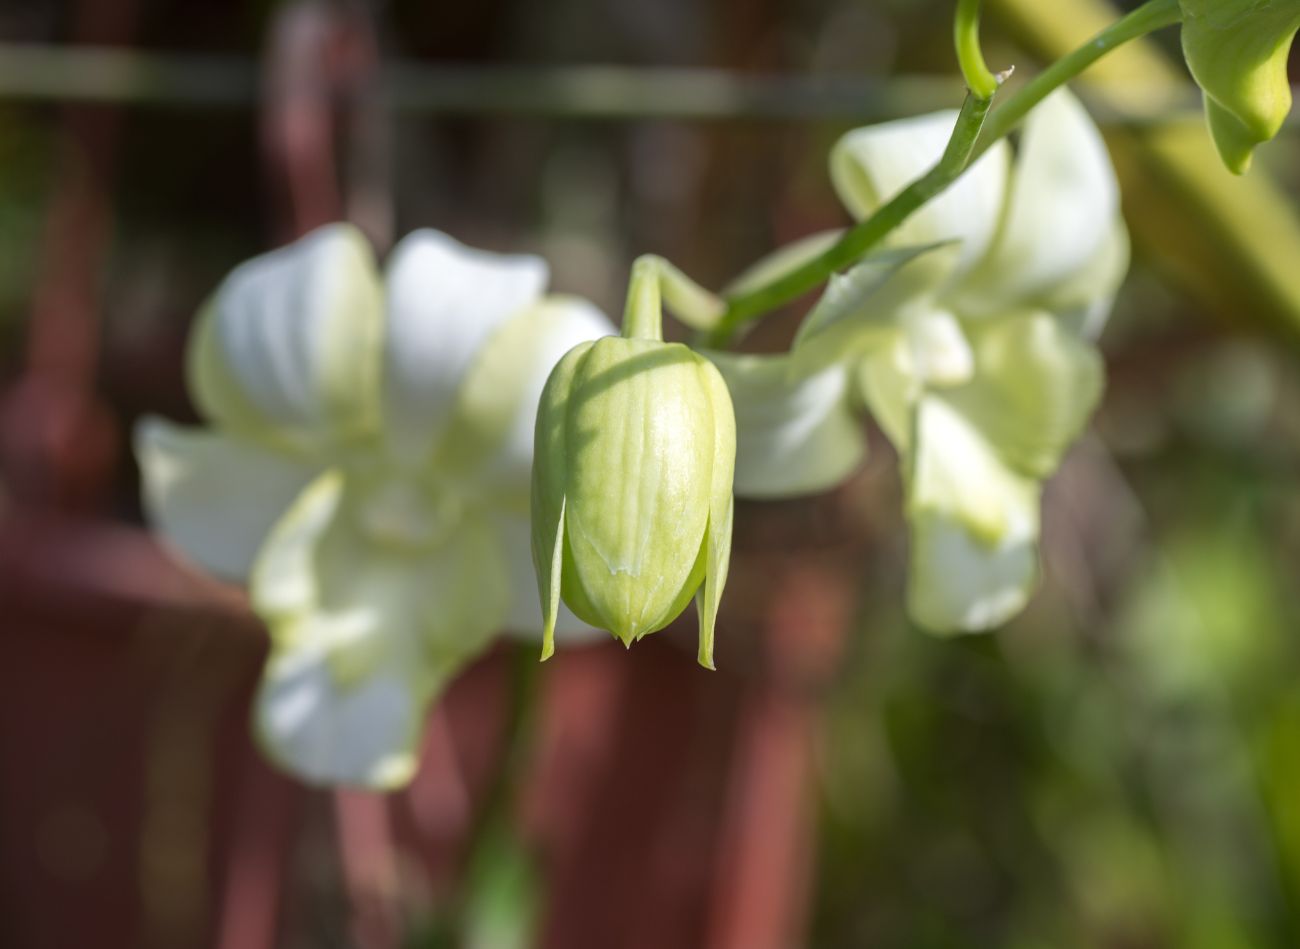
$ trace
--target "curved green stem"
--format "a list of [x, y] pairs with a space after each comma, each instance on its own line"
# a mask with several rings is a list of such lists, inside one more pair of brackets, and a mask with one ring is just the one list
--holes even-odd
[[665, 305], [680, 321], [697, 330], [710, 330], [717, 324], [725, 309], [723, 301], [702, 287], [665, 259], [656, 255], [646, 254], [636, 259], [633, 263], [623, 321], [622, 335], [628, 338], [638, 338], [662, 341], [662, 309]]
[[1056, 89], [1077, 76], [1086, 68], [1119, 46], [1154, 31], [1181, 22], [1180, 0], [1150, 0], [1098, 34], [1091, 40], [1055, 62], [1036, 76], [994, 111], [986, 124], [984, 135], [976, 151], [976, 157], [1009, 132], [1024, 119], [1030, 110]]
[[985, 119], [991, 100], [968, 95], [947, 149], [938, 163], [865, 220], [858, 223], [821, 255], [767, 283], [729, 297], [724, 315], [704, 338], [705, 345], [717, 349], [725, 348], [740, 327], [811, 290], [837, 272], [856, 262], [909, 216], [956, 181], [976, 158], [1007, 134], [1044, 98], [1114, 48], [1155, 30], [1177, 23], [1181, 17], [1179, 0], [1151, 0], [1119, 20], [1039, 74]]
[[630, 277], [621, 330], [621, 334], [624, 338], [663, 341], [659, 258], [647, 254], [634, 261]]
[[979, 20], [980, 0], [958, 0], [954, 24], [954, 39], [958, 62], [969, 90], [977, 96], [987, 99], [992, 97], [999, 85], [998, 78], [988, 69], [981, 50], [979, 36]]
[[992, 100], [972, 94], [967, 96], [944, 154], [936, 165], [905, 188], [873, 214], [846, 232], [842, 238], [819, 256], [767, 284], [729, 299], [723, 316], [705, 338], [706, 346], [717, 349], [725, 348], [740, 326], [799, 296], [855, 262], [918, 209], [949, 186], [966, 169]]

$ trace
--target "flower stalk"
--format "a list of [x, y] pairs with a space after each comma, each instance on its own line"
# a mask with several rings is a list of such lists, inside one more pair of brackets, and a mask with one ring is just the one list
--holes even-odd
[[926, 203], [957, 181], [976, 159], [1017, 126], [1037, 104], [1103, 56], [1123, 44], [1154, 31], [1181, 22], [1179, 0], [1152, 0], [1120, 19], [1043, 71], [992, 112], [992, 98], [982, 98], [973, 92], [966, 97], [948, 146], [939, 162], [816, 257], [766, 283], [727, 298], [725, 312], [704, 339], [706, 346], [726, 349], [742, 326], [793, 300], [853, 264]]
[[968, 88], [977, 97], [991, 99], [1000, 84], [999, 78], [988, 69], [980, 47], [979, 32], [980, 0], [958, 0], [954, 24], [954, 41], [959, 64]]
[[1055, 90], [1076, 77], [1095, 62], [1120, 46], [1157, 30], [1180, 23], [1181, 13], [1178, 0], [1151, 0], [1115, 22], [1088, 41], [1052, 64], [1032, 79], [994, 111], [986, 125], [983, 137], [976, 151], [976, 158], [1017, 126], [1032, 109]]
[[916, 211], [958, 179], [969, 164], [992, 100], [971, 93], [966, 97], [944, 154], [932, 168], [909, 185], [872, 215], [847, 231], [842, 238], [820, 255], [766, 284], [729, 299], [726, 310], [706, 339], [709, 347], [720, 349], [727, 347], [740, 327], [812, 289], [835, 273], [855, 263]]

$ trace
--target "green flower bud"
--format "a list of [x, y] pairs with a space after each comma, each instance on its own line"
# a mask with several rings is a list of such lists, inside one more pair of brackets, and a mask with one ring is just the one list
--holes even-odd
[[712, 669], [714, 621], [728, 569], [733, 511], [732, 489], [736, 442], [734, 412], [725, 382], [713, 364], [684, 345], [662, 341], [659, 261], [642, 259], [634, 266], [622, 335], [580, 344], [562, 358], [549, 377], [538, 409], [532, 488], [532, 544], [544, 617], [543, 659], [553, 653], [552, 635], [561, 598], [581, 620], [608, 629], [626, 645], [671, 623], [699, 591], [699, 663]]
[[1300, 25], [1300, 0], [1180, 0], [1183, 14], [1182, 40], [1185, 58], [1194, 78], [1204, 92], [1208, 125], [1223, 162], [1238, 175], [1248, 169], [1254, 147], [1275, 137], [1291, 108], [1291, 93], [1287, 75], [1288, 50]]

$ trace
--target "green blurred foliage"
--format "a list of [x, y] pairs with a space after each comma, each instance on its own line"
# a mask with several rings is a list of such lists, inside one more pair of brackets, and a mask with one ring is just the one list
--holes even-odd
[[7, 353], [21, 328], [18, 318], [21, 306], [31, 291], [32, 269], [37, 259], [42, 217], [53, 184], [52, 165], [52, 145], [48, 129], [23, 111], [0, 105], [0, 357]]
[[[996, 636], [948, 642], [907, 627], [897, 610], [893, 576], [875, 579], [852, 668], [835, 694], [824, 744], [822, 860], [812, 944], [821, 947], [871, 945], [931, 947], [1016, 946], [1285, 947], [1300, 944], [1300, 615], [1296, 569], [1300, 532], [1300, 445], [1294, 429], [1300, 410], [1300, 365], [1268, 344], [1215, 339], [1172, 361], [1159, 382], [1141, 381], [1149, 417], [1139, 424], [1160, 434], [1125, 441], [1126, 418], [1103, 417], [1101, 429], [1129, 448], [1093, 444], [1073, 457], [1050, 504], [1084, 506], [1084, 520], [1103, 523], [1103, 550], [1072, 558], [1049, 532], [1046, 585], [1029, 612]], [[1101, 553], [1123, 559], [1110, 577], [1078, 577]], [[1123, 376], [1115, 382], [1120, 406], [1135, 398]], [[1083, 607], [1071, 590], [1090, 586], [1097, 601]]]

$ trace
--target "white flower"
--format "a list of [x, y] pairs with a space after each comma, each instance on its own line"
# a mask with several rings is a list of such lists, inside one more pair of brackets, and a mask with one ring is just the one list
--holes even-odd
[[[846, 361], [856, 368], [863, 399], [901, 455], [912, 536], [909, 612], [922, 625], [942, 632], [983, 630], [1002, 623], [1022, 608], [1037, 580], [1040, 487], [1089, 418], [1103, 387], [1103, 368], [1091, 339], [1099, 332], [1128, 264], [1128, 239], [1119, 215], [1116, 179], [1101, 137], [1080, 105], [1066, 91], [1058, 91], [1033, 112], [1026, 123], [1014, 168], [1005, 142], [991, 149], [953, 187], [916, 213], [890, 239], [893, 254], [878, 255], [833, 280], [801, 328], [795, 347], [795, 365], [812, 367]], [[856, 130], [843, 137], [832, 153], [832, 178], [843, 201], [859, 217], [870, 213], [939, 159], [956, 114], [942, 113]]]
[[[252, 606], [269, 628], [273, 646], [256, 702], [256, 732], [269, 756], [307, 781], [391, 788], [410, 779], [426, 706], [451, 676], [503, 629], [537, 638], [540, 610], [529, 545], [528, 495], [536, 402], [552, 365], [573, 345], [614, 331], [606, 317], [581, 300], [543, 296], [548, 271], [542, 259], [474, 251], [435, 231], [416, 231], [395, 247], [382, 282], [365, 239], [341, 223], [320, 229], [289, 246], [244, 263], [229, 275], [199, 316], [189, 350], [189, 376], [195, 400], [212, 427], [186, 430], [154, 417], [143, 420], [135, 433], [146, 507], [153, 523], [180, 552], [213, 573], [248, 585]], [[575, 617], [561, 614], [561, 631], [572, 636], [589, 632]]]

